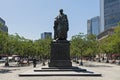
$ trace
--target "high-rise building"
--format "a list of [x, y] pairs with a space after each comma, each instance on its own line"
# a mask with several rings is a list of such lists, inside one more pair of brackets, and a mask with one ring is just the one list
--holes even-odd
[[52, 33], [50, 32], [43, 32], [45, 33], [41, 33], [41, 39], [45, 39], [50, 38], [52, 39]]
[[91, 18], [91, 19], [87, 21], [87, 34], [93, 34], [97, 36], [100, 32], [100, 19], [98, 15], [97, 17]]
[[104, 31], [104, 0], [100, 0], [100, 33]]
[[5, 24], [5, 22], [1, 17], [0, 20], [0, 30], [5, 31], [3, 32], [8, 32], [8, 28]]
[[87, 20], [87, 34], [92, 34], [92, 27], [91, 24], [92, 26], [91, 20]]
[[101, 24], [100, 25], [101, 27], [100, 32], [104, 32], [103, 31], [111, 28], [117, 26], [117, 25], [120, 20], [120, 0], [100, 0], [100, 20]]

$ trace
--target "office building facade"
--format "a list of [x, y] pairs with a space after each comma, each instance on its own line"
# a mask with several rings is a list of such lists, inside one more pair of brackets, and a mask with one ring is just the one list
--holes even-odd
[[118, 22], [120, 22], [120, 0], [100, 0], [100, 23], [101, 21], [100, 25], [101, 27], [100, 32], [104, 32], [103, 31], [111, 28], [117, 26]]
[[97, 17], [91, 18], [91, 19], [87, 21], [87, 34], [93, 34], [97, 36], [100, 32], [100, 19], [98, 15]]
[[87, 20], [87, 34], [92, 34], [92, 31], [91, 20]]
[[41, 39], [48, 39], [48, 38], [52, 39], [52, 33], [50, 32], [43, 32], [45, 33], [41, 33]]
[[5, 23], [5, 22], [1, 17], [0, 20], [0, 30], [5, 31], [3, 32], [8, 32], [8, 28]]

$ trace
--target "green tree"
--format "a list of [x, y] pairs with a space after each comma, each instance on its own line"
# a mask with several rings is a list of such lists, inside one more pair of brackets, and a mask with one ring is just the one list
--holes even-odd
[[36, 52], [36, 56], [37, 54], [41, 59], [44, 58], [48, 58], [50, 53], [50, 44], [52, 39], [48, 38], [46, 39], [40, 39], [35, 41], [34, 44]]
[[115, 26], [114, 33], [111, 37], [111, 39], [112, 43], [111, 41], [112, 51], [114, 53], [119, 54], [119, 65], [120, 63], [120, 22], [116, 28]]
[[89, 57], [90, 59], [90, 60], [95, 57], [95, 55], [98, 53], [99, 49], [98, 51], [99, 48], [98, 43], [96, 39], [96, 36], [92, 34], [88, 35], [87, 36], [86, 38], [87, 38], [86, 42], [87, 44], [85, 52], [85, 55]]
[[109, 37], [105, 38], [99, 42], [102, 44], [100, 45], [101, 51], [100, 53], [102, 53], [106, 54], [107, 60], [106, 62], [109, 63], [109, 56], [111, 51], [110, 42], [109, 38], [107, 38]]
[[72, 36], [71, 45], [71, 55], [75, 55], [75, 56], [77, 59], [80, 55], [81, 59], [80, 65], [83, 65], [82, 58], [84, 53], [86, 49], [86, 36], [82, 33], [77, 34], [79, 35]]

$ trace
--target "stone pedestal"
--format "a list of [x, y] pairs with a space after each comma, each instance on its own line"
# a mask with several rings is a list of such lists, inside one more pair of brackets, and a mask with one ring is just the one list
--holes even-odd
[[51, 42], [51, 51], [50, 58], [49, 67], [72, 67], [72, 64], [70, 58], [70, 45], [69, 41], [65, 40], [59, 40]]

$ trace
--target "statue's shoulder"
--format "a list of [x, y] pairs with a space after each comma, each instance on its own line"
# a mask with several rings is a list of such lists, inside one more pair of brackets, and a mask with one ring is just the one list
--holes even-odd
[[64, 14], [65, 17], [68, 17], [66, 16], [68, 15]]

